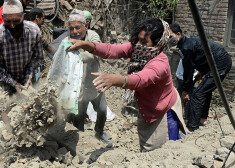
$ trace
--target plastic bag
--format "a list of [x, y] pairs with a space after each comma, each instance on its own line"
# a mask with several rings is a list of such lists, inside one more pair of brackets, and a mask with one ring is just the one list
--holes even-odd
[[82, 79], [83, 73], [83, 63], [82, 58], [79, 52], [80, 51], [74, 50], [76, 51], [67, 52], [66, 49], [70, 47], [72, 44], [65, 38], [61, 43], [58, 49], [53, 58], [53, 62], [49, 71], [48, 76], [48, 80], [55, 82], [58, 87], [57, 91], [59, 95], [60, 104], [64, 113], [71, 113], [78, 114], [78, 96], [79, 96]]

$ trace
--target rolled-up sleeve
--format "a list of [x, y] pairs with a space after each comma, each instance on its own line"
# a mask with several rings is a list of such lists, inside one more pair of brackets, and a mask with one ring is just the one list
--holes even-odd
[[133, 51], [131, 43], [117, 44], [119, 45], [113, 44], [101, 43], [93, 42], [94, 46], [95, 44], [95, 50], [91, 53], [105, 59], [114, 59], [125, 58], [129, 58], [131, 57], [132, 49]]

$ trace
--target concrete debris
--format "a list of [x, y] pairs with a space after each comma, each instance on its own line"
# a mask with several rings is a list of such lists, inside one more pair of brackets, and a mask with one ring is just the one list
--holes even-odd
[[221, 168], [223, 164], [223, 162], [215, 160], [212, 167], [210, 168]]
[[[55, 92], [56, 88], [52, 85], [43, 85], [42, 88], [37, 91], [33, 91], [36, 96], [28, 96], [23, 99], [18, 97], [23, 95], [15, 95], [14, 100], [14, 105], [9, 110], [8, 115], [11, 120], [10, 125], [12, 126], [16, 141], [17, 141], [19, 146], [25, 145], [30, 146], [35, 142], [39, 147], [44, 143], [45, 139], [42, 137], [43, 133], [57, 121], [57, 114], [60, 110], [57, 106], [57, 97]], [[28, 93], [29, 95], [32, 93]], [[16, 100], [20, 100], [19, 102]], [[9, 140], [9, 138], [6, 139]]]
[[225, 147], [230, 150], [232, 146], [235, 142], [235, 137], [229, 136], [225, 136], [227, 137], [222, 138], [220, 141], [221, 146], [224, 147]]
[[1, 133], [3, 138], [6, 142], [9, 142], [11, 140], [12, 136], [12, 134], [10, 134], [7, 130], [3, 130]]
[[229, 152], [229, 148], [228, 150], [226, 147], [223, 147], [216, 149], [216, 153], [214, 154], [216, 154], [215, 158], [220, 160], [224, 160]]
[[55, 151], [57, 151], [58, 147], [58, 145], [56, 141], [46, 141], [45, 143], [44, 141], [44, 145], [43, 143], [44, 147], [49, 147], [53, 149]]
[[205, 168], [211, 168], [213, 164], [213, 156], [209, 155], [210, 156], [207, 155], [205, 156], [201, 156], [193, 159], [194, 164], [200, 167]]

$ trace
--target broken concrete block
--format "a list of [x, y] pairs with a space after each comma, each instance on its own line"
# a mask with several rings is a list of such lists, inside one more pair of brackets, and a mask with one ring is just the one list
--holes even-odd
[[42, 106], [42, 104], [40, 100], [36, 95], [34, 98], [35, 103], [39, 106]]
[[201, 157], [197, 157], [193, 159], [194, 164], [200, 167], [207, 168], [211, 168], [213, 164], [213, 156], [199, 156]]
[[235, 142], [235, 137], [229, 136], [227, 136], [225, 137], [221, 139], [220, 138], [220, 143], [222, 147], [226, 147], [227, 149], [231, 149], [232, 146]]
[[115, 31], [111, 31], [110, 34], [111, 38], [113, 39], [117, 39], [117, 32]]
[[217, 148], [215, 153], [218, 155], [223, 155], [223, 154], [227, 155], [229, 151], [230, 150], [225, 147], [219, 147], [221, 148]]
[[223, 162], [215, 160], [213, 164], [212, 168], [221, 168], [223, 164]]
[[8, 142], [11, 140], [12, 136], [12, 134], [10, 134], [7, 130], [3, 130], [2, 133], [2, 135], [5, 141]]

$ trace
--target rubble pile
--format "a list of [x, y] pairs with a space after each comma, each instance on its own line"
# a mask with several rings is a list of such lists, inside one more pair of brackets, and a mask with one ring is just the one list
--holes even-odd
[[[29, 93], [23, 91], [22, 94], [17, 94], [13, 100], [20, 100], [10, 104], [8, 115], [11, 120], [10, 124], [13, 128], [13, 132], [15, 135], [19, 145], [21, 146], [26, 143], [29, 146], [34, 143], [39, 144], [41, 136], [41, 132], [45, 132], [51, 126], [56, 123], [59, 109], [58, 108], [57, 98], [54, 86], [50, 85], [43, 85], [42, 88], [37, 91], [35, 90]], [[19, 99], [19, 96], [23, 98]]]

